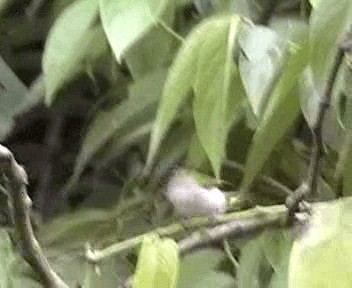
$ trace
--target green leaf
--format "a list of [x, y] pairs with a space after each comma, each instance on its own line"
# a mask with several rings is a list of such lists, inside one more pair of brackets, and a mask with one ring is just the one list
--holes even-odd
[[175, 6], [174, 0], [161, 1], [167, 5], [158, 19], [155, 19], [155, 24], [134, 43], [126, 52], [124, 58], [131, 74], [134, 79], [139, 79], [150, 71], [158, 69], [161, 67], [169, 66], [174, 57], [176, 45], [182, 38], [173, 32], [172, 28], [175, 20]]
[[158, 249], [158, 256], [159, 264], [158, 266], [159, 270], [157, 276], [155, 280], [155, 287], [176, 288], [179, 274], [179, 261], [178, 246], [176, 242], [172, 239], [165, 239], [160, 242]]
[[270, 288], [276, 288], [287, 287], [288, 279], [288, 268], [290, 253], [291, 253], [292, 241], [290, 235], [287, 231], [269, 231], [261, 236], [262, 246], [264, 251], [264, 255], [274, 271], [270, 281]]
[[176, 288], [178, 273], [179, 260], [178, 259], [178, 247], [176, 242], [171, 239], [160, 239], [157, 235], [151, 234], [153, 235], [145, 235], [138, 258], [138, 260], [134, 280], [133, 288], [152, 288], [156, 287], [165, 288]]
[[[352, 2], [349, 0], [342, 0], [337, 3], [333, 0], [323, 0], [325, 1], [320, 1], [316, 8], [312, 12], [310, 22], [310, 54], [312, 70], [317, 87], [321, 87], [323, 88], [326, 81], [333, 62], [333, 59], [337, 49], [337, 45], [339, 38], [342, 34], [352, 22]], [[318, 92], [321, 94], [322, 90]]]
[[338, 163], [336, 165], [336, 169], [335, 174], [339, 174], [339, 176], [342, 176], [343, 182], [343, 195], [348, 196], [352, 195], [352, 179], [351, 175], [352, 169], [352, 98], [347, 98], [345, 115], [344, 116], [346, 131], [343, 143], [338, 151], [339, 155]]
[[[310, 66], [304, 71], [302, 79], [299, 84], [299, 91], [301, 106], [301, 108], [303, 115], [310, 127], [312, 127], [317, 116], [319, 108], [320, 99], [319, 89], [314, 81], [312, 72]], [[341, 141], [341, 134], [340, 136], [341, 129], [338, 122], [336, 118], [337, 108], [333, 109], [329, 109], [326, 114], [323, 124], [323, 128], [322, 135], [324, 144], [337, 151], [339, 150]], [[336, 92], [340, 93], [338, 88], [341, 77], [338, 76], [338, 80], [335, 83]]]
[[83, 258], [71, 251], [68, 256], [68, 252], [56, 251], [55, 257], [51, 257], [51, 264], [53, 268], [63, 279], [69, 287], [75, 287], [79, 283], [84, 284], [83, 288], [108, 287], [114, 287], [118, 283], [119, 277], [116, 270], [127, 263], [122, 263], [124, 260], [111, 257], [96, 265], [89, 263]]
[[190, 140], [194, 134], [194, 125], [189, 121], [184, 121], [181, 124], [176, 126], [169, 134], [166, 138], [163, 146], [160, 148], [157, 159], [158, 165], [154, 171], [161, 175], [163, 175], [172, 169], [179, 164], [181, 160], [185, 157], [187, 151], [190, 144]]
[[[236, 116], [236, 112], [239, 107], [243, 89], [240, 83], [239, 77], [232, 62], [233, 48], [240, 18], [236, 16], [211, 19], [202, 23], [187, 37], [186, 41], [177, 56], [170, 70], [164, 89], [156, 120], [152, 132], [146, 168], [148, 171], [153, 164], [158, 149], [167, 131], [175, 118], [180, 107], [192, 90], [194, 91], [193, 113], [198, 137], [211, 163], [216, 176], [219, 177], [221, 165], [226, 143], [227, 132]], [[235, 90], [234, 95], [230, 91]], [[215, 57], [212, 53], [216, 52]]]
[[13, 3], [13, 0], [0, 0], [0, 15], [1, 17], [3, 13], [4, 14], [5, 11], [6, 13], [6, 9]]
[[83, 171], [86, 165], [98, 151], [101, 148], [115, 135], [118, 137], [119, 133], [122, 132], [122, 136], [126, 136], [127, 130], [139, 125], [145, 120], [145, 112], [153, 114], [154, 112], [151, 108], [155, 107], [161, 92], [160, 89], [165, 78], [165, 70], [160, 70], [149, 75], [137, 82], [129, 88], [129, 98], [118, 104], [109, 111], [108, 112], [100, 111], [89, 128], [82, 145], [81, 150], [78, 156], [73, 174], [67, 186], [69, 188], [76, 183], [79, 177]]
[[162, 96], [157, 113], [151, 136], [146, 166], [146, 170], [150, 170], [154, 163], [157, 152], [166, 134], [177, 114], [181, 105], [182, 105], [191, 91], [197, 69], [197, 55], [203, 34], [212, 24], [212, 23], [207, 22], [194, 30], [188, 37], [176, 56], [170, 69], [163, 89]]
[[9, 288], [13, 286], [13, 281], [9, 270], [11, 262], [16, 258], [16, 255], [12, 246], [11, 240], [8, 234], [4, 230], [0, 230], [0, 261], [1, 265], [0, 274], [0, 281], [1, 287]]
[[[343, 167], [343, 195], [346, 196], [351, 196], [352, 194], [352, 181], [351, 177], [352, 169], [352, 149], [351, 138], [350, 141], [345, 142], [345, 144], [343, 144], [348, 146], [346, 147], [342, 146], [342, 151], [344, 151], [344, 149], [347, 149], [345, 157], [343, 160], [345, 165]], [[351, 130], [348, 132], [352, 134]], [[346, 136], [350, 138], [352, 137], [350, 136]], [[343, 153], [339, 154], [342, 155], [342, 154]]]
[[[147, 0], [143, 1], [133, 0], [122, 0], [118, 1], [112, 0], [100, 0], [100, 13], [104, 29], [110, 44], [118, 61], [121, 62], [129, 48], [135, 44], [140, 39], [149, 33], [154, 33], [153, 28], [158, 25], [160, 19], [164, 18], [165, 13], [166, 14], [171, 10], [174, 15], [173, 6], [173, 0], [168, 0], [164, 1], [158, 0]], [[169, 15], [168, 20], [174, 19], [172, 15]], [[172, 20], [171, 22], [166, 24], [172, 24]], [[160, 41], [159, 45], [163, 43]], [[168, 34], [165, 30], [164, 33]]]
[[37, 96], [32, 98], [28, 96], [28, 89], [22, 82], [14, 73], [11, 69], [4, 61], [0, 56], [0, 138], [1, 140], [5, 138], [11, 130], [14, 123], [14, 118], [19, 114], [29, 108], [39, 100]]
[[298, 287], [305, 288], [352, 287], [352, 240], [351, 211], [352, 198], [344, 198], [337, 201], [327, 203], [323, 203], [315, 206], [309, 222], [298, 238], [294, 241], [289, 264], [289, 288]]
[[240, 45], [243, 53], [240, 54], [239, 61], [239, 70], [243, 84], [255, 115], [259, 118], [263, 113], [267, 99], [270, 93], [275, 80], [281, 70], [285, 54], [286, 44], [282, 38], [272, 30], [268, 28], [260, 26], [255, 26], [249, 29], [246, 33], [242, 33], [240, 39]]
[[318, 7], [318, 6], [321, 1], [322, 0], [309, 0], [310, 3], [314, 9]]
[[107, 51], [107, 47], [103, 30], [99, 25], [94, 25], [98, 17], [98, 0], [81, 0], [71, 4], [58, 18], [51, 29], [47, 38], [44, 50], [42, 63], [45, 80], [46, 92], [46, 96], [45, 100], [47, 104], [51, 104], [59, 90], [68, 82], [84, 71], [88, 64], [94, 61], [101, 56]]
[[[183, 288], [194, 287], [193, 285], [198, 282], [206, 275], [210, 272], [215, 270], [220, 263], [225, 257], [224, 253], [220, 251], [212, 249], [203, 249], [201, 250], [186, 256], [182, 259], [180, 269], [180, 275], [179, 282], [177, 288]], [[211, 261], [208, 260], [211, 259]]]
[[309, 26], [306, 20], [300, 15], [296, 14], [288, 15], [284, 14], [280, 15], [280, 14], [273, 17], [270, 21], [269, 27], [277, 33], [283, 38], [294, 43], [299, 44], [302, 39], [307, 39], [309, 31]]
[[189, 147], [187, 156], [186, 165], [191, 168], [197, 169], [201, 169], [202, 166], [206, 164], [208, 159], [206, 154], [201, 144], [197, 135], [198, 134], [194, 134], [191, 139]]
[[267, 231], [262, 235], [248, 242], [241, 250], [240, 265], [238, 271], [238, 288], [263, 287], [278, 288], [287, 287], [288, 269], [289, 258], [292, 244], [292, 241], [286, 231]]
[[248, 190], [250, 185], [262, 168], [264, 164], [277, 144], [292, 126], [300, 111], [300, 101], [295, 88], [298, 80], [308, 61], [308, 52], [307, 45], [304, 44], [295, 51], [292, 52], [274, 89], [269, 101], [268, 106], [264, 113], [263, 118], [256, 131], [247, 157], [243, 180], [242, 179], [241, 187], [244, 191]]
[[[225, 155], [225, 149], [227, 141], [227, 134], [233, 119], [242, 102], [241, 84], [238, 73], [233, 61], [234, 46], [239, 28], [240, 18], [235, 16], [230, 18], [225, 18], [214, 20], [213, 25], [204, 34], [203, 43], [198, 54], [197, 73], [194, 88], [195, 95], [193, 105], [193, 111], [197, 135], [211, 163], [216, 178], [220, 180], [220, 175], [221, 165]], [[235, 87], [231, 84], [235, 81]]]
[[142, 243], [141, 249], [138, 256], [138, 260], [135, 274], [134, 279], [134, 283], [133, 288], [153, 288], [155, 283], [155, 276], [157, 272], [158, 266], [158, 250], [157, 241], [159, 241], [159, 236], [152, 234], [154, 235], [146, 235]]
[[8, 288], [19, 288], [23, 287], [34, 288], [38, 288], [42, 287], [39, 283], [33, 279], [36, 276], [31, 268], [23, 259], [19, 254], [15, 247], [14, 247], [8, 234], [6, 231], [1, 229], [0, 232], [0, 262], [1, 266], [0, 273], [0, 283], [1, 287]]
[[259, 274], [261, 268], [262, 262], [264, 256], [262, 247], [261, 242], [257, 240], [259, 239], [255, 239], [248, 242], [241, 250], [241, 255], [237, 272], [238, 288], [261, 287], [260, 283], [261, 285]]
[[208, 271], [207, 273], [199, 277], [199, 279], [191, 284], [190, 286], [186, 286], [186, 287], [199, 288], [231, 288], [236, 287], [236, 280], [229, 274], [223, 273], [225, 272], [215, 271]]

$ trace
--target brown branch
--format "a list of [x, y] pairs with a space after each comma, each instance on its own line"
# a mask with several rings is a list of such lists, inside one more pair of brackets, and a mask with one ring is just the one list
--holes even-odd
[[316, 194], [318, 180], [321, 169], [321, 165], [323, 150], [322, 128], [326, 113], [330, 105], [332, 96], [332, 92], [338, 73], [340, 67], [343, 62], [345, 52], [351, 51], [351, 40], [352, 26], [350, 31], [345, 34], [341, 41], [339, 43], [337, 51], [331, 71], [322, 97], [320, 101], [316, 118], [311, 128], [313, 141], [309, 167], [306, 181], [297, 189], [293, 195], [288, 197], [286, 203], [289, 209], [288, 217], [292, 220], [295, 213], [299, 210], [299, 206], [303, 199]]
[[245, 238], [257, 235], [265, 229], [274, 228], [282, 228], [287, 226], [286, 210], [279, 213], [272, 214], [259, 211], [257, 215], [250, 217], [252, 218], [235, 220], [204, 231], [197, 231], [192, 234], [178, 243], [181, 255], [186, 254], [196, 249], [201, 248], [210, 244], [218, 242], [224, 239], [238, 239]]
[[[215, 241], [222, 240], [226, 238], [230, 238], [234, 239], [252, 235], [262, 232], [264, 228], [284, 227], [286, 222], [287, 209], [285, 205], [276, 205], [267, 207], [259, 207], [243, 211], [231, 213], [227, 214], [216, 220], [219, 225], [204, 231], [204, 228], [214, 223], [214, 219], [210, 219], [206, 217], [198, 217], [190, 219], [186, 229], [200, 229], [200, 232], [196, 232], [187, 238], [179, 242], [181, 254], [189, 253], [192, 249], [209, 244]], [[85, 255], [86, 259], [90, 262], [95, 263], [123, 252], [136, 247], [141, 244], [145, 236], [150, 233], [155, 233], [161, 236], [167, 237], [174, 236], [180, 233], [184, 232], [184, 225], [176, 223], [165, 227], [161, 227], [118, 243], [113, 244], [101, 250], [87, 249]]]
[[9, 194], [10, 210], [11, 210], [17, 238], [19, 243], [20, 251], [24, 259], [30, 264], [33, 269], [39, 276], [45, 286], [51, 288], [69, 288], [58, 275], [51, 268], [34, 234], [30, 219], [31, 200], [28, 195], [26, 187], [27, 183], [27, 175], [24, 169], [16, 161], [12, 153], [4, 146], [0, 145], [0, 173], [4, 173], [7, 179], [7, 183]]

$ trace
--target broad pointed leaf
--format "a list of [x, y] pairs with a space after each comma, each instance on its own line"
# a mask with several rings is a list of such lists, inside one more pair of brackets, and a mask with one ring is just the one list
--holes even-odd
[[243, 37], [240, 37], [240, 45], [243, 53], [240, 54], [239, 61], [239, 67], [240, 73], [245, 89], [253, 110], [256, 116], [260, 117], [262, 114], [273, 84], [277, 77], [283, 63], [286, 46], [284, 40], [272, 30], [268, 28], [259, 26], [248, 29], [248, 33], [242, 33]]
[[173, 14], [173, 0], [167, 0], [163, 1], [159, 0], [147, 0], [143, 1], [135, 0], [122, 0], [118, 1], [112, 0], [100, 0], [100, 13], [104, 29], [110, 44], [118, 61], [121, 62], [123, 57], [130, 47], [147, 34], [152, 32], [152, 29], [158, 25], [159, 21], [168, 10], [171, 9]]
[[98, 0], [80, 0], [73, 3], [65, 9], [55, 22], [49, 33], [45, 45], [42, 63], [46, 90], [46, 96], [45, 100], [47, 104], [51, 104], [59, 90], [68, 82], [84, 71], [88, 63], [92, 62], [96, 59], [103, 55], [107, 48], [103, 30], [100, 26], [95, 24], [98, 18]]
[[341, 200], [320, 204], [315, 206], [310, 220], [305, 229], [302, 230], [302, 235], [295, 240], [290, 257], [289, 268], [289, 288], [297, 287], [306, 288], [318, 288], [339, 287], [343, 288], [351, 287], [352, 283], [352, 246], [351, 205], [352, 203], [351, 198], [342, 198]]
[[320, 89], [319, 94], [321, 94], [333, 61], [334, 56], [337, 50], [338, 41], [342, 34], [352, 22], [352, 1], [348, 0], [340, 0], [338, 3], [333, 0], [325, 0], [316, 3], [316, 9], [313, 9], [310, 21], [310, 55], [313, 74], [315, 83]]
[[247, 190], [254, 179], [262, 169], [264, 164], [277, 144], [292, 126], [295, 120], [300, 113], [300, 101], [296, 91], [294, 89], [308, 61], [308, 52], [307, 45], [303, 44], [296, 51], [292, 51], [288, 60], [270, 98], [267, 108], [263, 116], [263, 118], [256, 131], [247, 157], [244, 175], [241, 186], [244, 191]]

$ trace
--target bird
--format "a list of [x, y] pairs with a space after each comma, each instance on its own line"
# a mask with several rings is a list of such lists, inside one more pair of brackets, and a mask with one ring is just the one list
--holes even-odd
[[225, 214], [226, 210], [227, 202], [225, 193], [216, 187], [207, 188], [200, 186], [192, 176], [181, 169], [177, 169], [173, 174], [168, 182], [166, 190], [166, 197], [172, 204], [176, 212], [181, 216], [187, 218], [199, 216], [205, 216], [213, 218]]

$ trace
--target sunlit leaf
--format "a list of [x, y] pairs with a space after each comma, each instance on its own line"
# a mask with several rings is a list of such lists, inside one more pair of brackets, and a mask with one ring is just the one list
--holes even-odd
[[310, 53], [311, 63], [314, 79], [318, 88], [320, 88], [319, 93], [321, 93], [328, 76], [329, 71], [330, 71], [334, 56], [337, 50], [337, 44], [342, 34], [352, 22], [352, 2], [349, 0], [342, 0], [337, 3], [333, 0], [323, 0], [325, 1], [320, 1], [316, 8], [312, 12], [310, 22]]
[[99, 25], [95, 24], [98, 18], [98, 0], [81, 0], [73, 3], [65, 9], [55, 22], [49, 33], [45, 45], [42, 63], [46, 89], [46, 96], [45, 100], [47, 104], [51, 104], [59, 90], [67, 83], [85, 70], [88, 64], [103, 55], [107, 48], [106, 42], [103, 30]]
[[242, 81], [253, 110], [256, 116], [260, 117], [262, 114], [269, 95], [270, 91], [283, 63], [286, 46], [285, 41], [277, 34], [272, 30], [268, 28], [259, 26], [256, 26], [248, 29], [247, 33], [242, 33], [240, 39], [240, 44], [242, 51], [239, 58], [239, 69]]
[[298, 50], [292, 51], [287, 62], [270, 98], [268, 105], [264, 113], [263, 118], [256, 131], [247, 157], [244, 175], [241, 185], [241, 188], [246, 191], [254, 179], [261, 170], [264, 164], [277, 144], [292, 126], [300, 111], [300, 101], [296, 91], [294, 89], [308, 61], [308, 52], [307, 45], [303, 44]]
[[202, 35], [212, 24], [207, 22], [196, 29], [188, 37], [186, 41], [176, 56], [172, 65], [170, 68], [163, 90], [162, 96], [157, 113], [150, 140], [146, 169], [149, 170], [154, 163], [156, 154], [170, 126], [177, 115], [180, 107], [184, 102], [191, 91], [192, 84], [195, 78], [197, 61], [196, 57], [201, 43]]
[[224, 155], [228, 129], [232, 124], [240, 105], [243, 89], [235, 66], [231, 60], [240, 19], [235, 16], [211, 19], [201, 24], [189, 35], [171, 67], [164, 89], [156, 120], [152, 132], [146, 169], [150, 169], [154, 161], [155, 156], [163, 138], [177, 114], [178, 110], [189, 94], [193, 89], [194, 93], [193, 111], [196, 127], [196, 132], [203, 147], [212, 165], [215, 174], [219, 178], [222, 159]]
[[298, 44], [304, 39], [308, 37], [309, 30], [309, 26], [307, 22], [304, 18], [299, 15], [294, 14], [290, 15], [283, 14], [279, 14], [272, 17], [268, 26], [281, 36], [280, 37]]
[[158, 17], [167, 7], [167, 1], [153, 0], [142, 1], [126, 0], [119, 1], [109, 0], [100, 0], [100, 13], [104, 29], [107, 36], [118, 61], [121, 61], [122, 56], [126, 49], [145, 33], [154, 25], [156, 25]]
[[320, 204], [314, 207], [310, 221], [302, 231], [300, 236], [294, 242], [290, 259], [289, 268], [289, 288], [298, 287], [306, 288], [351, 287], [352, 283], [352, 267], [351, 263], [352, 255], [351, 251], [352, 235], [351, 219], [352, 215], [350, 209], [352, 202], [350, 198], [345, 198], [338, 201]]
[[[203, 43], [200, 49], [197, 62], [197, 72], [194, 87], [195, 95], [193, 105], [193, 111], [196, 128], [196, 132], [203, 147], [209, 159], [216, 177], [220, 180], [220, 174], [221, 164], [224, 158], [228, 130], [241, 104], [242, 93], [238, 72], [234, 64], [233, 60], [234, 47], [239, 27], [240, 18], [236, 17], [215, 20], [212, 27], [209, 28], [204, 36]], [[235, 87], [231, 84], [236, 81]]]
[[309, 0], [310, 3], [314, 9], [318, 7], [318, 6], [321, 1], [322, 0]]
[[178, 276], [179, 263], [178, 256], [178, 247], [175, 241], [170, 239], [161, 239], [156, 235], [145, 235], [140, 252], [138, 257], [138, 261], [134, 278], [134, 288], [152, 288], [156, 287], [165, 288], [176, 288]]
[[163, 239], [160, 243], [158, 249], [158, 255], [159, 265], [158, 263], [159, 270], [157, 275], [155, 284], [159, 287], [172, 288], [176, 288], [179, 275], [179, 263], [178, 246], [176, 242], [172, 239]]
[[343, 143], [340, 148], [338, 152], [339, 152], [339, 157], [338, 162], [336, 166], [336, 172], [340, 174], [339, 176], [342, 176], [343, 180], [343, 195], [348, 196], [352, 195], [352, 179], [351, 175], [352, 171], [352, 98], [348, 98], [346, 102], [346, 109], [344, 117], [345, 123], [345, 135]]

